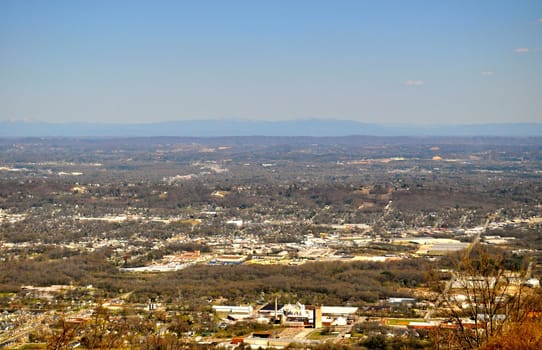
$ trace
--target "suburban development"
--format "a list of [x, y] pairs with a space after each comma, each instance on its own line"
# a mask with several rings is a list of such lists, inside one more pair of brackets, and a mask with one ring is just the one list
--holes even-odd
[[357, 138], [220, 138], [198, 139], [174, 138], [137, 139], [5, 139], [0, 141], [0, 346], [11, 349], [34, 348], [147, 348], [327, 348], [408, 349], [477, 347], [497, 341], [510, 332], [539, 332], [541, 310], [539, 282], [542, 241], [542, 163], [540, 139], [468, 138]]

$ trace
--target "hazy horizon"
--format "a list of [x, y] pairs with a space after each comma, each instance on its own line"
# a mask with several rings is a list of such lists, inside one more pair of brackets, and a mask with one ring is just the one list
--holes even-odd
[[484, 0], [474, 2], [465, 0], [436, 2], [427, 0], [399, 1], [166, 1], [26, 1], [4, 0], [0, 5], [0, 121], [23, 120], [53, 123], [94, 123], [134, 124], [188, 120], [239, 120], [243, 121], [334, 120], [387, 125], [462, 125], [542, 122], [542, 2], [535, 0], [506, 1]]
[[60, 123], [4, 122], [0, 121], [0, 137], [152, 137], [168, 136], [191, 137], [269, 136], [273, 137], [292, 136], [335, 137], [356, 135], [373, 136], [391, 136], [436, 137], [441, 136], [470, 137], [489, 136], [512, 137], [542, 137], [542, 123], [470, 124], [445, 125], [389, 124], [365, 123], [353, 121], [339, 120], [310, 119], [309, 120], [270, 121], [246, 120], [194, 120], [142, 123], [117, 123], [113, 124], [84, 122]]
[[420, 122], [368, 122], [362, 120], [323, 118], [311, 118], [279, 119], [276, 120], [268, 119], [228, 118], [205, 118], [201, 119], [186, 119], [154, 120], [137, 121], [125, 120], [114, 121], [108, 120], [99, 120], [95, 121], [89, 120], [79, 120], [53, 121], [30, 119], [12, 119], [0, 120], [0, 122], [9, 123], [51, 124], [51, 125], [74, 124], [118, 125], [132, 125], [161, 124], [187, 122], [224, 122], [269, 123], [308, 122], [315, 121], [326, 122], [350, 123], [348, 122], [386, 127], [415, 126], [428, 127], [465, 126], [513, 125], [542, 125], [542, 120], [519, 122], [510, 121], [496, 122], [453, 122], [440, 121], [424, 123]]

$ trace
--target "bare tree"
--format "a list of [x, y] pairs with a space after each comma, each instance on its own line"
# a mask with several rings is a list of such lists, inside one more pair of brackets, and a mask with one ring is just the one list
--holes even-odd
[[123, 339], [121, 335], [121, 330], [116, 322], [112, 321], [108, 310], [100, 304], [94, 312], [94, 316], [92, 320], [82, 332], [81, 341], [84, 346], [88, 349], [111, 349], [116, 348], [122, 344]]
[[46, 346], [48, 350], [63, 350], [73, 348], [69, 345], [76, 339], [78, 329], [79, 329], [78, 325], [68, 322], [64, 319], [60, 319], [58, 323], [58, 328], [53, 330], [52, 334], [47, 338]]
[[[445, 346], [440, 342], [438, 348], [478, 349], [495, 337], [501, 336], [507, 325], [522, 321], [527, 316], [525, 279], [530, 272], [526, 259], [518, 266], [511, 266], [504, 252], [490, 252], [487, 247], [475, 243], [471, 248], [464, 252], [456, 261], [456, 267], [440, 298], [441, 302], [441, 312], [448, 318], [448, 322], [440, 326], [447, 329], [438, 336], [445, 340]], [[442, 337], [442, 333], [452, 333]]]

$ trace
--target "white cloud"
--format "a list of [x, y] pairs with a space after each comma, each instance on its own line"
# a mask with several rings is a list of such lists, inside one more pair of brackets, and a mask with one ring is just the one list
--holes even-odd
[[491, 76], [495, 75], [495, 72], [491, 71], [483, 71], [479, 73], [483, 76]]
[[514, 51], [517, 53], [529, 53], [542, 52], [542, 48], [516, 48]]
[[403, 83], [407, 86], [421, 86], [425, 84], [425, 81], [421, 80], [408, 80]]
[[540, 23], [542, 23], [542, 18], [539, 18], [538, 21]]

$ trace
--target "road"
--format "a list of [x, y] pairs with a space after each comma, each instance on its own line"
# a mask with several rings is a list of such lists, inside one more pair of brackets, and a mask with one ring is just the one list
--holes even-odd
[[434, 307], [429, 309], [428, 310], [424, 317], [424, 319], [426, 322], [430, 320], [432, 315], [436, 309], [437, 309], [447, 296], [451, 287], [457, 278], [455, 273], [453, 272], [452, 271], [452, 275], [449, 281], [447, 281], [444, 290], [439, 295], [437, 299], [434, 304]]
[[35, 331], [41, 326], [41, 322], [47, 318], [52, 316], [54, 312], [52, 311], [48, 311], [26, 323], [25, 325], [14, 330], [4, 335], [0, 336], [0, 347], [3, 347], [8, 344], [15, 342], [19, 339], [26, 336]]

